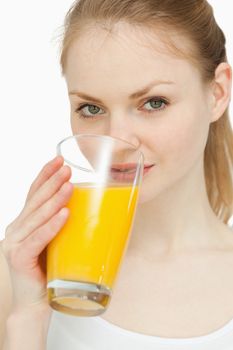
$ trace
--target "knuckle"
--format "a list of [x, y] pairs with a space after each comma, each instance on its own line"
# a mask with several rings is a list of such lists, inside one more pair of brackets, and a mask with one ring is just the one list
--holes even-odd
[[57, 202], [56, 200], [57, 205], [57, 209], [60, 209], [61, 205], [66, 201], [67, 195], [61, 191], [60, 190], [57, 196]]
[[61, 181], [63, 177], [62, 169], [63, 171], [62, 167], [60, 170], [55, 173], [53, 178], [51, 179], [55, 184], [59, 184]]
[[61, 228], [62, 224], [61, 225], [59, 218], [58, 220], [56, 213], [44, 226], [37, 230], [36, 234], [32, 237], [33, 241], [34, 244], [37, 245], [44, 246], [51, 240], [54, 235], [54, 234], [58, 233]]
[[55, 233], [59, 230], [58, 223], [54, 217], [50, 220], [50, 221], [47, 228], [50, 232]]
[[34, 245], [41, 245], [43, 243], [44, 239], [44, 235], [42, 234], [42, 230], [40, 229], [33, 235], [32, 235], [31, 239], [31, 243]]
[[60, 206], [60, 205], [59, 201], [55, 200], [55, 197], [54, 199], [47, 202], [41, 209], [39, 214], [39, 218], [38, 218], [41, 223], [49, 222], [51, 219], [52, 215], [53, 215], [59, 210]]
[[42, 210], [37, 214], [38, 216], [38, 222], [41, 222], [42, 223], [48, 220], [48, 218], [51, 212], [51, 210], [50, 206], [46, 208], [42, 208], [44, 209]]
[[11, 224], [7, 225], [6, 229], [5, 230], [5, 235], [6, 237], [9, 236], [9, 235], [12, 231], [13, 221]]
[[41, 223], [47, 219], [46, 211], [45, 213], [43, 210], [39, 209], [31, 214], [31, 215], [22, 222], [21, 226], [24, 232], [27, 232], [28, 237], [29, 236], [32, 234], [36, 227], [40, 226]]
[[56, 180], [60, 180], [58, 181], [62, 180], [68, 176], [69, 171], [69, 167], [65, 165], [66, 166], [62, 166], [56, 174]]
[[5, 231], [5, 237], [7, 237], [11, 236], [11, 235], [14, 231], [19, 230], [19, 224], [20, 226], [19, 220], [20, 220], [18, 216], [16, 219], [6, 226]]
[[49, 188], [53, 191], [58, 189], [61, 185], [63, 180], [64, 180], [63, 167], [61, 168], [54, 174], [53, 175], [49, 180], [47, 183], [47, 186], [49, 186]]
[[35, 186], [35, 182], [34, 182], [30, 185], [29, 190], [29, 196], [30, 194], [30, 193], [34, 191]]
[[28, 232], [30, 235], [31, 230], [32, 232], [33, 224], [33, 218], [30, 218], [30, 220], [24, 220], [21, 225], [21, 227], [23, 235], [24, 235], [24, 232]]
[[52, 173], [54, 167], [53, 160], [48, 162], [43, 166], [43, 167], [41, 171], [41, 175], [42, 173], [43, 175], [48, 177], [49, 175], [50, 177], [51, 171]]
[[60, 189], [55, 195], [52, 200], [48, 205], [48, 210], [54, 214], [56, 214], [59, 209], [61, 209], [62, 205], [64, 205], [66, 203], [67, 199], [67, 193]]
[[71, 174], [71, 169], [68, 165], [64, 165], [63, 167], [65, 172], [65, 174], [70, 176]]
[[64, 223], [64, 219], [59, 216], [59, 214], [57, 214], [57, 216], [56, 214], [51, 222], [51, 230], [55, 233], [59, 232], [59, 230], [63, 227]]
[[15, 249], [15, 245], [10, 242], [10, 240], [4, 239], [4, 241], [2, 243], [2, 249], [4, 256], [6, 260], [9, 265], [10, 266], [14, 266], [14, 264], [15, 258], [17, 254], [17, 250]]
[[70, 185], [67, 181], [66, 183], [64, 183], [58, 192], [59, 197], [63, 199], [68, 197], [67, 196], [67, 195], [69, 191]]
[[52, 168], [50, 164], [44, 167], [42, 172], [45, 177], [49, 177], [51, 173], [51, 168]]

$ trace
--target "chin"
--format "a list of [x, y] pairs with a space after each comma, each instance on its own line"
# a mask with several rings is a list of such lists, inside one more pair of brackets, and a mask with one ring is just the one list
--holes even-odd
[[158, 193], [154, 193], [151, 189], [152, 188], [145, 188], [142, 184], [139, 194], [138, 203], [139, 207], [140, 205], [151, 201], [157, 197]]

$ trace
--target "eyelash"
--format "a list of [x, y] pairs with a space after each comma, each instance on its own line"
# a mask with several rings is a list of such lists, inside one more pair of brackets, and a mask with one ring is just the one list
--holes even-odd
[[[165, 98], [161, 97], [153, 97], [148, 100], [147, 99], [143, 105], [143, 106], [150, 102], [162, 102], [164, 105], [164, 107], [159, 108], [150, 110], [146, 110], [144, 111], [146, 115], [163, 110], [169, 105], [169, 103]], [[99, 116], [103, 114], [104, 113], [100, 114], [86, 115], [86, 114], [82, 112], [85, 107], [93, 106], [98, 108], [101, 109], [103, 109], [93, 104], [92, 104], [84, 103], [86, 104], [81, 104], [75, 111], [75, 113], [77, 113], [79, 117], [80, 118], [89, 119], [93, 119], [97, 116]]]

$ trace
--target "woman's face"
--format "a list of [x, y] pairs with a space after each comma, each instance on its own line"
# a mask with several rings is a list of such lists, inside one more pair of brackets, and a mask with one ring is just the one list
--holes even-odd
[[129, 25], [119, 24], [111, 35], [100, 27], [86, 31], [76, 40], [68, 50], [65, 74], [67, 83], [71, 107], [71, 126], [74, 134], [87, 133], [108, 135], [126, 140], [138, 147], [144, 155], [146, 165], [155, 164], [143, 178], [140, 203], [149, 201], [164, 191], [174, 186], [186, 177], [190, 176], [203, 159], [203, 154], [207, 139], [211, 117], [210, 108], [211, 95], [202, 82], [198, 69], [187, 60], [177, 57], [166, 48], [158, 35], [151, 39], [149, 32], [147, 36]]

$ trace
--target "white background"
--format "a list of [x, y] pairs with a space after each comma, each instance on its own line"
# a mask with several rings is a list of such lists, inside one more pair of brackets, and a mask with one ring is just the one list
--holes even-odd
[[[38, 1], [32, 0], [16, 0], [6, 1], [0, 0], [0, 7], [0, 145], [1, 176], [0, 187], [0, 240], [4, 237], [6, 226], [18, 215], [22, 208], [30, 185], [44, 164], [55, 156], [55, 146], [63, 138], [72, 134], [69, 123], [69, 107], [65, 82], [61, 76], [58, 58], [58, 45], [55, 39], [63, 22], [64, 17], [73, 1], [69, 0], [42, 0]], [[224, 31], [227, 38], [228, 60], [233, 63], [232, 4], [231, 0], [211, 0], [217, 20]]]

